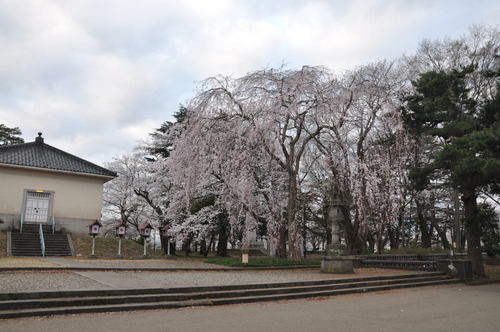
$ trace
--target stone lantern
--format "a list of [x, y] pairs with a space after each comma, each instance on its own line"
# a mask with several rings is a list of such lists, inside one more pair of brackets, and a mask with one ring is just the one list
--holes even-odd
[[353, 266], [353, 257], [344, 255], [344, 248], [341, 243], [340, 236], [340, 225], [343, 220], [342, 208], [345, 208], [344, 204], [338, 199], [334, 198], [330, 203], [327, 216], [331, 226], [332, 234], [332, 239], [331, 244], [327, 246], [327, 254], [321, 258], [321, 271], [329, 273], [354, 273]]

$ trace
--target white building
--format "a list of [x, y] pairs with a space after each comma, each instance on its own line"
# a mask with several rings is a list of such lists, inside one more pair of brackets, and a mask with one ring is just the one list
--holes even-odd
[[77, 157], [44, 143], [41, 132], [34, 142], [12, 145], [0, 146], [0, 230], [19, 229], [20, 225], [26, 223], [54, 223], [56, 229], [75, 234], [84, 234], [88, 232], [87, 225], [93, 221], [101, 219], [102, 197], [103, 184], [116, 177], [116, 173]]

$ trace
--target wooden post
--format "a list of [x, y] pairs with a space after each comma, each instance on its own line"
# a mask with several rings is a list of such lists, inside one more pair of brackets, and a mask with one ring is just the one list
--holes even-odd
[[95, 235], [93, 235], [92, 238], [92, 246], [91, 257], [95, 257]]
[[121, 255], [121, 244], [122, 238], [123, 237], [119, 236], [118, 248], [118, 252], [117, 257], [119, 258], [123, 257]]

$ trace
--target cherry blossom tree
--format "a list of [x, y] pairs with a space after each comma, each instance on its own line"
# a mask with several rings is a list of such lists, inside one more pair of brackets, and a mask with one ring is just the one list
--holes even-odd
[[[235, 80], [219, 77], [210, 78], [203, 83], [201, 91], [191, 105], [192, 109], [203, 114], [207, 117], [232, 120], [237, 118], [239, 134], [251, 143], [262, 148], [270, 159], [286, 173], [287, 203], [286, 211], [288, 238], [288, 258], [299, 259], [302, 255], [301, 247], [302, 241], [297, 222], [297, 183], [301, 166], [301, 161], [307, 146], [325, 128], [319, 121], [319, 114], [327, 109], [326, 101], [332, 78], [329, 71], [321, 67], [304, 67], [300, 70], [273, 69], [254, 72]], [[280, 234], [284, 234], [285, 225], [281, 225]]]
[[132, 228], [128, 235], [137, 236], [139, 233], [138, 228], [140, 224], [148, 221], [151, 211], [134, 192], [141, 172], [140, 159], [135, 155], [127, 155], [116, 159], [105, 166], [116, 172], [118, 176], [104, 185], [103, 196], [103, 211], [104, 223], [110, 232], [114, 231], [114, 224], [120, 221], [125, 223]]
[[[495, 78], [491, 74], [498, 69], [499, 34], [496, 28], [473, 27], [467, 36], [452, 40], [422, 42], [416, 53], [396, 61], [380, 61], [335, 74], [326, 68], [306, 66], [300, 69], [277, 68], [255, 71], [238, 78], [216, 76], [204, 80], [193, 98], [175, 114], [176, 122], [166, 122], [153, 134], [149, 143], [136, 159], [122, 160], [131, 169], [119, 164], [113, 166], [124, 174], [115, 191], [110, 187], [106, 196], [116, 203], [113, 208], [115, 214], [134, 215], [135, 209], [160, 225], [170, 225], [169, 234], [184, 242], [186, 249], [191, 243], [200, 246], [205, 255], [215, 243], [223, 256], [229, 242], [239, 247], [246, 245], [249, 233], [256, 232], [267, 240], [270, 253], [294, 260], [301, 258], [306, 243], [304, 230], [311, 232], [324, 232], [332, 221], [333, 209], [340, 209], [342, 216], [341, 227], [348, 252], [355, 253], [384, 249], [388, 244], [393, 248], [417, 238], [425, 246], [430, 246], [435, 231], [446, 248], [448, 226], [444, 223], [443, 204], [454, 205], [453, 219], [458, 220], [461, 212], [455, 188], [447, 188], [456, 197], [449, 202], [441, 189], [430, 188], [418, 192], [410, 185], [409, 168], [430, 162], [434, 141], [428, 138], [418, 138], [409, 134], [402, 121], [405, 97], [416, 93], [411, 83], [422, 73], [431, 70], [449, 72], [471, 65], [476, 69], [464, 78], [469, 97], [479, 104], [492, 99], [496, 93]], [[407, 219], [415, 220], [419, 230], [407, 235]], [[443, 179], [435, 179], [436, 184], [443, 185]], [[312, 220], [322, 225], [310, 226]]]

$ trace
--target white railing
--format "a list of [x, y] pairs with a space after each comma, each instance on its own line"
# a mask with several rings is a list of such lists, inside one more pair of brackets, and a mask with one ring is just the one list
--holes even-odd
[[22, 231], [24, 220], [24, 213], [21, 214], [20, 225], [20, 233], [22, 233]]
[[41, 245], [42, 256], [45, 256], [45, 246], [43, 232], [43, 228], [41, 224], [39, 226], [40, 245]]
[[53, 215], [51, 219], [52, 230], [52, 234], [56, 233], [55, 232], [55, 219]]

